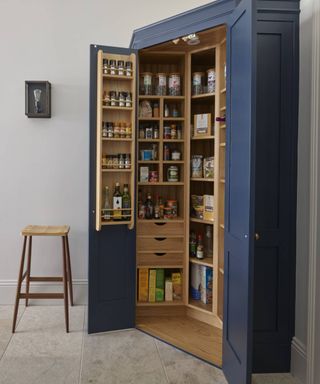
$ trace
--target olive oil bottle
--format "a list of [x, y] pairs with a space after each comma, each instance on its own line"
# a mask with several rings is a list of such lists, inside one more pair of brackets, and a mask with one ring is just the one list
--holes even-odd
[[[122, 199], [122, 210], [123, 208], [122, 214], [123, 220], [127, 221], [130, 220], [131, 214], [131, 209], [130, 211], [131, 205], [131, 199], [130, 197], [128, 184], [124, 184], [123, 194]], [[127, 209], [129, 210], [124, 210]]]
[[113, 220], [118, 221], [122, 219], [122, 195], [120, 191], [120, 185], [118, 181], [115, 186], [115, 190], [113, 196]]

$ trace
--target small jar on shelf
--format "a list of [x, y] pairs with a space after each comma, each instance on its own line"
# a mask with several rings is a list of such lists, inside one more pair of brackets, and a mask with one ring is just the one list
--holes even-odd
[[131, 77], [132, 75], [132, 62], [130, 61], [126, 61], [125, 68], [126, 75], [127, 77]]
[[109, 62], [110, 66], [110, 75], [116, 75], [116, 68], [117, 70], [116, 60], [111, 59]]
[[117, 65], [118, 74], [119, 76], [123, 76], [124, 74], [124, 61], [122, 60], [118, 60]]

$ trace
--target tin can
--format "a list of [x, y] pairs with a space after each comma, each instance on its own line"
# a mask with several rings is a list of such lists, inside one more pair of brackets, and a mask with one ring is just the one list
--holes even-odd
[[168, 182], [178, 182], [179, 180], [179, 170], [178, 166], [173, 166], [175, 165], [168, 167], [167, 172], [167, 178]]
[[181, 80], [180, 73], [170, 73], [169, 78], [169, 95], [174, 96], [180, 96], [181, 94]]
[[171, 213], [173, 218], [178, 216], [178, 211], [177, 200], [167, 200], [167, 207], [171, 208]]
[[216, 75], [215, 68], [212, 68], [207, 70], [207, 92], [210, 93], [214, 93], [215, 91]]
[[158, 171], [150, 171], [149, 174], [149, 182], [158, 182], [159, 178], [158, 177]]

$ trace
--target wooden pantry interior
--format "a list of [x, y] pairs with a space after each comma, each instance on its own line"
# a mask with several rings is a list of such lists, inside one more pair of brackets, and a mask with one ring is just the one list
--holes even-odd
[[[135, 324], [137, 328], [159, 338], [218, 366], [222, 364], [223, 293], [224, 261], [224, 217], [226, 126], [226, 29], [224, 25], [196, 34], [197, 44], [193, 46], [193, 36], [153, 46], [128, 55], [98, 51], [97, 69], [96, 202], [96, 231], [107, 230], [115, 226], [124, 226], [135, 231], [135, 279]], [[131, 201], [130, 207], [120, 207], [120, 216], [113, 217], [115, 211], [112, 206], [104, 207], [106, 185], [112, 194], [118, 181], [122, 190], [124, 184], [128, 184]], [[147, 198], [150, 193], [154, 206], [159, 200], [159, 212], [149, 218], [144, 217], [143, 204]], [[199, 234], [205, 242], [200, 259], [190, 248], [191, 242], [199, 245]], [[157, 286], [159, 273], [163, 292], [158, 295], [148, 290], [152, 280]], [[110, 60], [121, 63], [121, 70], [110, 70]], [[125, 93], [115, 101], [112, 92]], [[122, 68], [122, 60], [124, 66], [129, 62], [128, 72]]]

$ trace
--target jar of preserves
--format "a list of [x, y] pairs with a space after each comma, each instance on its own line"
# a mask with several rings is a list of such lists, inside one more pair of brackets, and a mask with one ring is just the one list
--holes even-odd
[[132, 75], [132, 62], [130, 61], [126, 61], [125, 66], [126, 76], [131, 77]]
[[155, 95], [161, 96], [165, 96], [167, 92], [167, 81], [166, 74], [164, 73], [158, 73], [155, 75], [155, 79], [154, 81], [155, 85], [154, 87], [155, 91]]
[[145, 73], [141, 73], [140, 78], [140, 94], [143, 95], [152, 95], [152, 73], [148, 72], [143, 72]]
[[109, 62], [110, 66], [110, 75], [116, 75], [116, 60], [111, 59]]
[[204, 77], [204, 72], [194, 72], [192, 75], [192, 85], [193, 95], [199, 95], [203, 93]]
[[124, 61], [122, 60], [118, 60], [117, 65], [118, 74], [119, 76], [123, 76], [124, 74]]
[[180, 96], [181, 94], [181, 78], [180, 73], [170, 73], [169, 78], [169, 95], [174, 96]]

